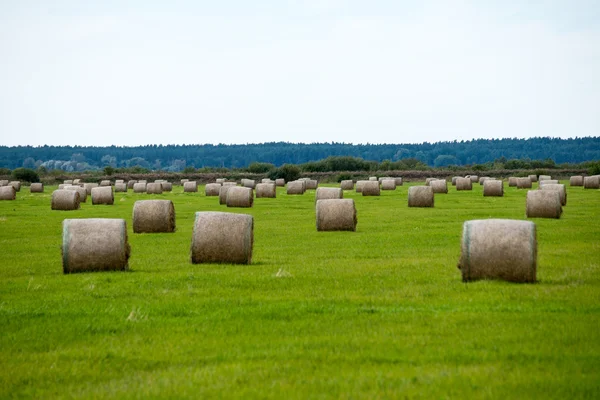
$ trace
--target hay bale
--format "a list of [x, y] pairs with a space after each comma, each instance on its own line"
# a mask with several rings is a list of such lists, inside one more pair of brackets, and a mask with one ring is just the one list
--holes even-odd
[[559, 181], [557, 180], [541, 180], [543, 181], [539, 181], [539, 185], [538, 188], [540, 188], [544, 186], [544, 185], [551, 184], [559, 184]]
[[115, 183], [114, 187], [114, 191], [117, 192], [127, 192], [127, 184], [125, 183]]
[[564, 184], [545, 184], [539, 187], [540, 190], [554, 190], [559, 192], [559, 196], [560, 200], [562, 206], [566, 206], [567, 202], [567, 195], [566, 188]]
[[16, 198], [16, 191], [13, 186], [7, 185], [8, 186], [4, 186], [0, 187], [0, 200], [15, 200]]
[[527, 192], [526, 207], [526, 218], [560, 218], [562, 211], [559, 192], [555, 190], [531, 190]]
[[306, 185], [306, 190], [310, 189], [311, 190], [316, 190], [318, 186], [318, 182], [317, 180], [309, 179], [305, 181]]
[[139, 182], [136, 180], [129, 180], [127, 183], [127, 187], [128, 189], [132, 189], [133, 191], [134, 184]]
[[288, 182], [287, 185], [287, 194], [290, 195], [299, 195], [304, 194], [305, 190], [305, 181], [298, 180], [296, 181]]
[[280, 187], [284, 187], [285, 185], [285, 179], [281, 178], [279, 178], [275, 180], [275, 182], [276, 186]]
[[133, 222], [133, 233], [140, 233], [174, 232], [176, 227], [175, 222], [175, 210], [172, 200], [141, 200], [134, 203], [132, 220]]
[[187, 181], [183, 183], [184, 192], [197, 192], [198, 190], [196, 181]]
[[73, 180], [65, 180], [64, 179], [63, 184], [68, 185], [73, 185]]
[[463, 282], [485, 279], [490, 279], [524, 283], [536, 281], [537, 259], [537, 247], [536, 226], [533, 222], [527, 221], [500, 219], [466, 221], [463, 225], [461, 245], [461, 254], [458, 267], [461, 271]]
[[452, 186], [456, 186], [456, 183], [457, 179], [461, 178], [463, 178], [459, 176], [455, 176], [451, 178], [451, 182]]
[[356, 183], [355, 187], [356, 193], [362, 193], [363, 185], [364, 187], [365, 182], [370, 182], [367, 180], [358, 180]]
[[428, 186], [429, 186], [432, 181], [437, 180], [437, 178], [429, 177], [430, 178], [426, 178], [425, 185]]
[[526, 178], [517, 178], [517, 188], [520, 189], [528, 189], [532, 188], [532, 181], [528, 177]]
[[472, 190], [472, 182], [470, 178], [460, 178], [460, 177], [456, 179], [456, 189], [457, 191], [461, 191]]
[[219, 183], [210, 183], [205, 185], [205, 196], [217, 196], [219, 195], [219, 191], [222, 185]]
[[100, 187], [92, 188], [91, 196], [93, 205], [99, 205], [103, 204], [108, 205], [114, 205], [114, 196], [111, 185], [106, 187]]
[[483, 186], [486, 180], [491, 179], [493, 179], [487, 176], [484, 176], [479, 178], [478, 183], [482, 186]]
[[[529, 175], [528, 174], [528, 178], [532, 181], [530, 182], [538, 182], [538, 178], [537, 175], [533, 174]], [[544, 175], [540, 176], [540, 178], [544, 177], [542, 176]]]
[[261, 181], [261, 183], [274, 183], [274, 181], [269, 178], [263, 178]]
[[219, 194], [219, 204], [222, 205], [226, 205], [227, 191], [232, 187], [236, 187], [234, 186], [228, 185], [224, 185], [220, 187]]
[[52, 192], [51, 207], [52, 210], [62, 210], [66, 211], [73, 210], [78, 210], [80, 207], [80, 196], [78, 192], [73, 190], [59, 189]]
[[58, 187], [59, 190], [63, 190], [64, 189], [68, 186], [72, 186], [73, 185], [69, 185], [62, 183], [64, 184], [59, 184]]
[[569, 182], [570, 186], [583, 186], [583, 176], [571, 176]]
[[244, 187], [254, 189], [256, 185], [256, 183], [254, 180], [248, 179], [242, 179], [241, 181], [241, 185]]
[[226, 203], [227, 207], [237, 207], [248, 208], [253, 206], [253, 202], [254, 196], [253, 189], [246, 187], [230, 187], [227, 192], [226, 199]]
[[138, 182], [133, 185], [133, 192], [136, 193], [145, 193], [147, 184], [145, 183]]
[[87, 202], [87, 192], [85, 188], [75, 185], [67, 185], [64, 190], [73, 190], [78, 192], [79, 194], [80, 203], [83, 203]]
[[44, 185], [41, 183], [31, 183], [30, 188], [30, 193], [40, 193], [44, 192]]
[[469, 178], [470, 179], [472, 183], [474, 183], [478, 182], [478, 178], [479, 179], [477, 175], [470, 175]]
[[116, 179], [115, 182], [115, 184], [119, 184], [117, 183], [121, 184], [124, 183], [124, 180], [122, 179]]
[[538, 179], [539, 182], [546, 180], [552, 180], [551, 176], [547, 175], [540, 175]]
[[93, 218], [89, 219], [64, 219], [63, 224], [63, 235], [62, 250], [63, 270], [65, 274], [70, 273], [92, 271], [127, 270], [130, 251], [127, 235], [126, 221], [122, 219]]
[[190, 181], [188, 180], [190, 179], [185, 178], [183, 179], [181, 179], [180, 182], [183, 187], [185, 183]]
[[102, 187], [106, 187], [111, 186], [111, 181], [109, 180], [101, 180], [100, 185], [98, 186]]
[[19, 181], [10, 181], [8, 184], [8, 186], [12, 186], [15, 190], [16, 192], [20, 192], [21, 188], [21, 182]]
[[599, 189], [600, 187], [600, 177], [598, 176], [592, 176], [588, 177], [584, 177], [583, 185], [584, 189]]
[[96, 187], [100, 187], [99, 186], [97, 183], [86, 183], [85, 182], [84, 187], [86, 190], [88, 196], [91, 195], [91, 190]]
[[256, 185], [256, 198], [276, 198], [276, 187], [275, 183], [261, 183]]
[[139, 183], [147, 184], [148, 183], [147, 180], [138, 180], [138, 184]]
[[447, 181], [444, 179], [438, 179], [431, 181], [429, 185], [432, 189], [434, 193], [436, 193], [447, 194], [448, 192]]
[[355, 205], [353, 199], [319, 199], [316, 203], [316, 223], [317, 231], [356, 231], [357, 219], [357, 215]]
[[[192, 264], [207, 263], [251, 264], [254, 239], [253, 235], [254, 221], [252, 215], [220, 212], [196, 212], [191, 247], [191, 260]], [[238, 188], [240, 189], [253, 190], [249, 188]], [[230, 191], [238, 187], [230, 187]]]
[[484, 183], [483, 192], [483, 196], [486, 197], [490, 196], [495, 197], [503, 197], [504, 192], [503, 191], [503, 183], [501, 180], [497, 180], [487, 179]]
[[518, 178], [516, 177], [509, 177], [508, 180], [508, 186], [511, 187], [515, 187], [517, 186], [517, 182]]
[[162, 194], [162, 187], [161, 183], [159, 183], [153, 182], [155, 183], [150, 183], [146, 184], [146, 193], [151, 194]]
[[171, 182], [167, 182], [165, 181], [166, 182], [161, 182], [161, 188], [163, 192], [171, 192], [172, 190], [172, 184]]
[[367, 180], [372, 181], [378, 181], [378, 178], [376, 176], [372, 176]]
[[9, 182], [8, 180], [0, 180], [0, 187], [7, 186]]
[[340, 188], [320, 187], [316, 189], [315, 197], [315, 201], [329, 199], [342, 199], [343, 197], [343, 190]]
[[385, 179], [381, 181], [381, 190], [395, 190], [396, 188], [396, 183], [395, 179]]
[[73, 179], [73, 185], [78, 185], [82, 184], [81, 179], [77, 178], [78, 179]]
[[380, 196], [380, 186], [378, 181], [373, 181], [369, 180], [371, 181], [365, 181], [362, 188], [362, 195], [365, 196]]
[[217, 183], [221, 184], [225, 182], [227, 180], [224, 178], [218, 178], [214, 181]]
[[225, 182], [221, 185], [224, 186], [237, 186], [237, 183], [235, 182]]
[[354, 188], [354, 184], [353, 180], [342, 180], [340, 183], [340, 188], [343, 190], [353, 190]]
[[434, 194], [432, 186], [410, 186], [408, 192], [408, 207], [434, 207]]
[[403, 178], [401, 177], [395, 177], [396, 186], [402, 186], [403, 184]]

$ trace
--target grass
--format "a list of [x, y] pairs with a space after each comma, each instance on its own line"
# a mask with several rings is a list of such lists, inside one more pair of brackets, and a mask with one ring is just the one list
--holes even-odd
[[[228, 209], [218, 204], [218, 198], [185, 192], [177, 185], [169, 195], [115, 194], [115, 206], [92, 206], [90, 198], [77, 212], [50, 211], [51, 186], [42, 194], [31, 194], [24, 187], [14, 201], [0, 201], [0, 398], [77, 398], [596, 398], [600, 397], [600, 191], [568, 187], [568, 202], [561, 220], [538, 219], [538, 284], [520, 284], [492, 281], [462, 283], [457, 265], [462, 225], [465, 220], [484, 218], [524, 219], [526, 191], [506, 187], [504, 198], [484, 198], [479, 184], [471, 191], [436, 195], [435, 209], [407, 208], [407, 185], [372, 198], [345, 191], [345, 197], [355, 199], [359, 220], [357, 232], [316, 232], [313, 190], [302, 196], [289, 196], [279, 187], [277, 199], [256, 199], [252, 209]], [[124, 217], [128, 225], [132, 253], [129, 272], [89, 273], [63, 275], [60, 252], [63, 218]], [[256, 217], [253, 265], [191, 265], [188, 258], [195, 211], [248, 212]], [[131, 215], [134, 201], [149, 198], [169, 198], [175, 203], [177, 231], [171, 234], [132, 234]]]

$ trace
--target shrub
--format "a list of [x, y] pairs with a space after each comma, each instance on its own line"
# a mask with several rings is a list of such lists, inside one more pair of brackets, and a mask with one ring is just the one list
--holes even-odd
[[248, 172], [260, 174], [261, 173], [266, 173], [274, 169], [275, 169], [275, 165], [274, 165], [270, 163], [253, 162], [247, 167]]
[[273, 170], [269, 173], [269, 178], [274, 180], [276, 179], [283, 178], [287, 182], [296, 180], [300, 177], [301, 171], [299, 167], [295, 165], [291, 164], [285, 164], [280, 167]]
[[344, 174], [339, 174], [337, 177], [337, 182], [339, 183], [343, 180], [352, 180], [352, 175], [347, 173], [342, 173]]
[[34, 170], [26, 168], [17, 168], [12, 171], [12, 177], [16, 180], [28, 182], [32, 183], [33, 182], [39, 182], [39, 175]]

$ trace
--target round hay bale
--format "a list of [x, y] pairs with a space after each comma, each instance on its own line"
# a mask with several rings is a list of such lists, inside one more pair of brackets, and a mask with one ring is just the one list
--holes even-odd
[[197, 192], [198, 190], [196, 181], [187, 181], [183, 183], [184, 192]]
[[163, 184], [154, 182], [155, 183], [150, 183], [146, 184], [146, 193], [151, 194], [162, 194], [162, 185]]
[[391, 178], [393, 179], [385, 179], [381, 181], [381, 190], [396, 190], [396, 183], [395, 179]]
[[104, 187], [100, 187], [92, 188], [91, 195], [93, 205], [102, 205], [100, 204], [109, 205], [114, 205], [114, 196], [111, 185]]
[[98, 186], [102, 187], [106, 187], [111, 186], [111, 181], [109, 180], [101, 180], [100, 185]]
[[516, 177], [509, 177], [508, 180], [508, 186], [511, 187], [517, 187], [517, 182], [518, 178]]
[[408, 207], [434, 207], [434, 194], [433, 190], [431, 186], [410, 186], [408, 192]]
[[367, 180], [372, 181], [378, 181], [378, 178], [376, 176], [372, 176]]
[[451, 182], [452, 186], [456, 186], [456, 183], [457, 179], [461, 178], [463, 178], [459, 176], [455, 176], [451, 178]]
[[4, 186], [0, 187], [0, 200], [15, 200], [16, 198], [16, 191], [13, 186], [7, 185], [8, 186]]
[[12, 181], [8, 183], [8, 185], [13, 187], [14, 188], [16, 192], [20, 192], [21, 188], [21, 182], [19, 181]]
[[224, 186], [237, 186], [237, 183], [235, 182], [225, 182], [221, 185]]
[[117, 179], [115, 180], [115, 184], [121, 183], [120, 184], [124, 183], [124, 180], [122, 179]]
[[275, 180], [275, 182], [276, 186], [280, 187], [284, 187], [285, 185], [285, 179], [281, 178], [279, 178]]
[[478, 183], [482, 186], [483, 186], [486, 180], [491, 179], [490, 177], [486, 176], [482, 177], [480, 177], [478, 181]]
[[390, 177], [378, 177], [378, 180], [381, 185], [381, 182], [385, 179], [394, 179]]
[[457, 191], [461, 191], [472, 190], [472, 182], [470, 178], [457, 178], [456, 181], [456, 189]]
[[503, 197], [504, 192], [503, 191], [503, 183], [501, 180], [497, 180], [487, 179], [484, 183], [483, 192], [483, 196], [486, 197], [490, 196], [495, 197]]
[[363, 189], [365, 183], [370, 181], [366, 180], [358, 180], [356, 183], [355, 188], [357, 193], [362, 193], [362, 189]]
[[74, 185], [79, 185], [83, 182], [80, 181], [82, 180], [78, 178], [76, 179], [74, 179], [73, 182]]
[[353, 190], [354, 188], [354, 184], [353, 180], [342, 180], [340, 183], [340, 188], [343, 190]]
[[437, 178], [429, 177], [430, 178], [426, 178], [425, 185], [428, 186], [429, 186], [432, 181], [437, 180]]
[[600, 177], [596, 176], [592, 176], [588, 177], [584, 177], [583, 185], [584, 189], [599, 189], [600, 187]]
[[356, 231], [357, 219], [357, 215], [354, 200], [352, 199], [319, 199], [316, 203], [316, 223], [317, 231]]
[[222, 185], [219, 191], [219, 204], [222, 205], [226, 205], [227, 192], [231, 187], [235, 187], [236, 186], [226, 185]]
[[40, 193], [44, 192], [44, 185], [41, 183], [31, 183], [30, 188], [30, 193]]
[[114, 187], [114, 191], [117, 192], [127, 192], [127, 190], [128, 188], [126, 183], [115, 183]]
[[65, 187], [65, 190], [73, 190], [78, 192], [79, 194], [80, 203], [84, 203], [87, 202], [87, 193], [86, 189], [76, 185], [69, 185]]
[[147, 180], [138, 180], [138, 184], [139, 183], [147, 184], [148, 183]]
[[274, 183], [274, 181], [269, 178], [263, 178], [261, 181], [261, 183]]
[[543, 181], [539, 181], [538, 189], [539, 188], [540, 188], [544, 186], [544, 185], [551, 184], [559, 184], [559, 181], [557, 180], [541, 180]]
[[485, 279], [491, 279], [525, 283], [526, 282], [536, 282], [537, 258], [537, 247], [536, 226], [533, 222], [527, 221], [499, 219], [465, 221], [463, 228], [461, 246], [461, 254], [458, 267], [461, 271], [463, 282]]
[[241, 185], [244, 187], [254, 189], [256, 184], [257, 183], [253, 180], [249, 179], [242, 179], [241, 181]]
[[[533, 174], [529, 175], [528, 174], [528, 178], [532, 181], [530, 182], [538, 182], [538, 178], [537, 175]], [[544, 177], [542, 176], [544, 175], [540, 176], [540, 178]]]
[[401, 177], [395, 177], [396, 186], [402, 186], [403, 184], [403, 178]]
[[64, 219], [63, 224], [63, 235], [62, 250], [63, 270], [65, 274], [70, 273], [92, 271], [127, 270], [130, 251], [127, 235], [126, 221], [122, 219], [93, 218], [89, 219]]
[[434, 193], [438, 193], [447, 194], [448, 192], [447, 181], [444, 179], [438, 179], [430, 182], [429, 186], [431, 187]]
[[91, 191], [94, 187], [98, 187], [100, 186], [96, 183], [86, 183], [85, 182], [84, 187], [86, 190], [88, 196], [91, 195]]
[[134, 184], [139, 182], [136, 181], [138, 180], [129, 180], [127, 183], [127, 187], [128, 189], [132, 189], [133, 191]]
[[73, 190], [59, 189], [52, 192], [51, 207], [52, 210], [64, 210], [62, 211], [78, 210], [80, 207], [80, 196], [78, 192]]
[[276, 187], [275, 183], [261, 183], [256, 185], [256, 198], [276, 198]]
[[571, 176], [569, 182], [570, 186], [583, 186], [583, 176]]
[[315, 201], [329, 199], [342, 199], [343, 197], [343, 190], [340, 188], [320, 187], [316, 189], [315, 197]]
[[205, 185], [205, 196], [217, 196], [219, 195], [219, 191], [222, 185], [219, 183], [210, 183]]
[[227, 192], [226, 203], [227, 207], [237, 207], [248, 208], [253, 206], [253, 202], [254, 196], [253, 189], [246, 187], [236, 187], [230, 187]]
[[[191, 247], [191, 260], [192, 264], [207, 263], [250, 264], [252, 260], [254, 219], [251, 215], [220, 212], [196, 212]], [[232, 187], [228, 190], [236, 189], [238, 187]], [[239, 188], [249, 190], [249, 188]]]
[[478, 182], [478, 178], [479, 179], [477, 175], [470, 175], [469, 178], [470, 179], [472, 183], [474, 183]]
[[181, 179], [180, 182], [183, 187], [185, 183], [190, 181], [188, 180], [190, 179], [185, 178], [183, 179]]
[[63, 184], [68, 185], [73, 185], [73, 180], [65, 180], [64, 179]]
[[528, 177], [526, 178], [517, 178], [517, 188], [520, 189], [528, 189], [532, 188], [532, 181]]
[[161, 187], [163, 192], [171, 192], [172, 190], [172, 183], [170, 182], [161, 182]]
[[133, 192], [136, 193], [145, 193], [146, 191], [146, 183], [136, 182], [138, 183], [134, 183], [133, 188]]
[[362, 195], [365, 196], [380, 196], [380, 186], [378, 181], [373, 181], [369, 180], [371, 181], [365, 181], [362, 188]]
[[538, 181], [540, 182], [546, 180], [552, 180], [551, 176], [547, 175], [539, 175]]
[[134, 203], [132, 220], [134, 233], [146, 233], [175, 232], [175, 210], [172, 200], [141, 200]]
[[304, 194], [305, 190], [305, 181], [298, 180], [296, 181], [292, 181], [287, 183], [287, 194], [290, 195], [299, 195]]
[[65, 189], [67, 186], [71, 186], [73, 185], [69, 185], [62, 183], [64, 184], [59, 184], [58, 187], [59, 190]]
[[221, 184], [225, 182], [227, 180], [224, 178], [217, 178], [215, 182]]
[[560, 200], [562, 206], [566, 206], [567, 202], [567, 195], [566, 188], [564, 184], [545, 184], [539, 187], [540, 190], [554, 190], [559, 192], [559, 196]]
[[527, 192], [526, 207], [526, 218], [560, 218], [562, 211], [559, 192], [555, 190], [531, 190]]
[[309, 179], [305, 181], [306, 183], [306, 190], [310, 189], [313, 190], [317, 189], [318, 185], [318, 181], [317, 180]]
[[0, 187], [7, 186], [9, 182], [8, 180], [0, 180]]

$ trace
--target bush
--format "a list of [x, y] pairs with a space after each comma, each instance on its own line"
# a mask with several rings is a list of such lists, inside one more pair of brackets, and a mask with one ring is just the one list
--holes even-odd
[[7, 168], [0, 168], [0, 175], [9, 175], [11, 174], [11, 170]]
[[344, 174], [339, 174], [337, 177], [337, 182], [339, 183], [343, 180], [349, 180], [353, 179], [351, 174], [343, 173]]
[[253, 173], [261, 174], [262, 173], [266, 173], [275, 169], [275, 165], [274, 165], [270, 163], [253, 162], [247, 167], [248, 172]]
[[600, 161], [596, 161], [598, 162], [592, 163], [593, 164], [589, 167], [588, 171], [590, 175], [600, 175]]
[[273, 170], [269, 173], [269, 178], [274, 180], [275, 179], [279, 179], [283, 178], [287, 182], [296, 180], [300, 177], [301, 171], [299, 167], [295, 165], [291, 164], [285, 164], [280, 167]]
[[23, 181], [31, 183], [35, 182], [39, 182], [39, 175], [34, 170], [27, 168], [17, 168], [12, 171], [12, 175], [13, 179], [21, 181]]

